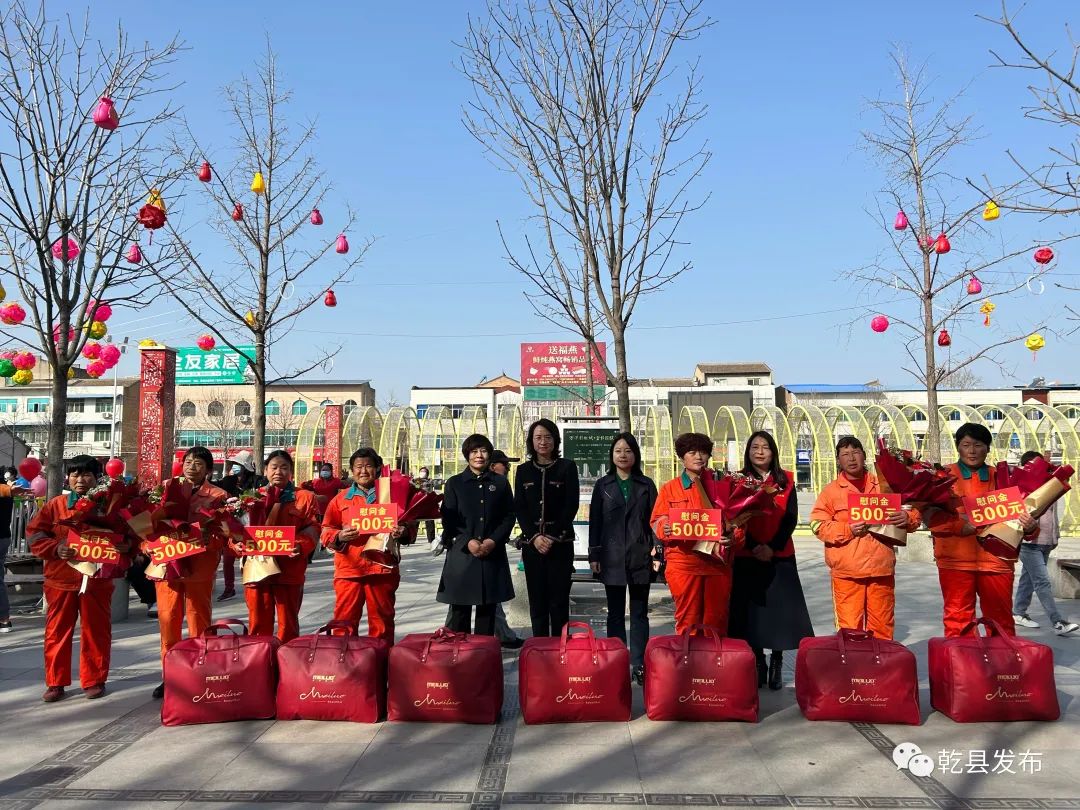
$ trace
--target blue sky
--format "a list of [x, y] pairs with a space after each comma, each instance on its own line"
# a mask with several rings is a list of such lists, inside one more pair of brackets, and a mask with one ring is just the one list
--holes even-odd
[[[957, 173], [1003, 180], [1010, 176], [1007, 147], [1037, 162], [1060, 133], [1022, 118], [1026, 75], [990, 68], [990, 47], [1013, 55], [1002, 31], [974, 15], [996, 13], [997, 3], [911, 1], [904, 3], [708, 3], [718, 24], [681, 52], [684, 60], [700, 57], [708, 115], [697, 131], [715, 154], [694, 192], [712, 197], [683, 227], [681, 258], [693, 260], [694, 270], [639, 306], [628, 346], [631, 376], [687, 375], [697, 361], [766, 360], [780, 383], [881, 381], [909, 387], [893, 331], [878, 338], [861, 322], [850, 336], [840, 326], [865, 310], [840, 272], [871, 260], [887, 244], [866, 213], [883, 178], [860, 147], [859, 131], [871, 123], [865, 100], [896, 93], [890, 46], [904, 44], [914, 62], [928, 61], [937, 96], [969, 86], [960, 110], [974, 115], [984, 137], [958, 154]], [[490, 164], [459, 120], [471, 88], [454, 66], [469, 14], [482, 13], [481, 2], [349, 3], [276, 3], [144, 4], [93, 2], [94, 25], [106, 33], [119, 17], [136, 38], [160, 41], [177, 32], [190, 48], [175, 65], [174, 78], [184, 83], [177, 95], [199, 137], [223, 145], [229, 137], [219, 87], [254, 67], [270, 36], [285, 82], [295, 90], [294, 117], [319, 121], [317, 156], [334, 180], [336, 200], [347, 199], [361, 218], [349, 239], [378, 238], [352, 285], [337, 288], [337, 309], [316, 308], [273, 351], [278, 368], [298, 364], [316, 344], [345, 343], [332, 376], [371, 379], [382, 397], [392, 390], [404, 400], [411, 385], [467, 385], [504, 371], [516, 376], [521, 341], [570, 338], [534, 316], [523, 296], [523, 280], [506, 267], [495, 221], [520, 229], [529, 210], [513, 179]], [[1021, 345], [1003, 352], [1008, 368], [1025, 381], [1035, 374], [1075, 382], [1075, 339], [1049, 337], [1035, 365]], [[175, 305], [160, 303], [146, 313], [114, 315], [115, 335], [145, 338], [158, 329], [169, 343], [190, 346], [199, 329], [177, 333]], [[1028, 5], [1019, 21], [1036, 44], [1062, 46], [1070, 0], [1042, 0]], [[1049, 285], [1045, 294], [996, 299], [995, 321], [1019, 326], [1061, 309], [1068, 296]], [[1012, 215], [999, 220], [1003, 233], [1018, 239], [1052, 238], [1065, 226]], [[1080, 273], [1078, 246], [1061, 246], [1058, 273]], [[992, 333], [973, 326], [953, 333], [956, 346], [975, 345]], [[992, 366], [977, 369], [987, 385], [1010, 384]], [[53, 2], [51, 12], [84, 12], [86, 4]]]

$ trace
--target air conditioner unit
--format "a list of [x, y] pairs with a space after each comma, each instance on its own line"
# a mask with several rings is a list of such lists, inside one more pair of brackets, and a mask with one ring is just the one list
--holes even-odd
[[239, 416], [239, 422], [242, 424], [251, 424], [252, 420], [250, 416], [244, 415]]
[[106, 440], [102, 442], [103, 447], [107, 449], [111, 449], [111, 442], [110, 440]]
[[105, 412], [103, 413], [102, 414], [102, 418], [111, 420], [113, 417], [113, 413], [111, 412]]

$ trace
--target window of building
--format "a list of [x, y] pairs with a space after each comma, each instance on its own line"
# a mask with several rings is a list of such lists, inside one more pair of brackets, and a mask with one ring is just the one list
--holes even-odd
[[1005, 417], [1004, 413], [998, 409], [988, 409], [985, 415], [985, 419], [989, 420], [998, 421], [1003, 420]]
[[357, 402], [351, 399], [345, 400], [343, 411], [346, 415], [357, 409]]
[[294, 447], [297, 441], [299, 431], [296, 429], [287, 429], [283, 430], [277, 429], [266, 430], [265, 439], [265, 444], [269, 447]]
[[67, 403], [66, 409], [68, 413], [84, 413], [85, 400], [81, 399], [69, 399]]
[[111, 431], [110, 426], [96, 425], [94, 428], [94, 442], [102, 442], [109, 441], [111, 437]]
[[83, 439], [83, 427], [81, 426], [71, 426], [66, 428], [65, 435], [65, 442], [70, 443], [81, 443]]
[[100, 413], [111, 412], [113, 409], [113, 404], [111, 398], [97, 398], [95, 401], [95, 413]]
[[224, 417], [224, 407], [222, 403], [215, 400], [210, 403], [207, 408], [207, 415], [210, 417]]
[[426, 404], [421, 404], [416, 406], [416, 414], [418, 419], [422, 419], [425, 415], [427, 411], [430, 406]]
[[753, 386], [757, 386], [764, 385], [762, 379], [758, 377], [752, 378], [747, 378], [747, 385]]
[[179, 414], [182, 417], [187, 418], [196, 417], [196, 407], [194, 403], [190, 401], [186, 401], [181, 404]]
[[28, 427], [16, 426], [15, 432], [18, 437], [31, 446], [46, 446], [48, 439], [48, 429], [44, 427]]
[[43, 413], [48, 411], [49, 407], [49, 398], [29, 398], [27, 401], [27, 411], [33, 413]]
[[948, 421], [962, 421], [962, 415], [959, 410], [954, 410], [949, 414]]
[[251, 405], [245, 400], [241, 400], [236, 403], [234, 409], [235, 416], [239, 417], [251, 415]]
[[1076, 407], [1068, 407], [1062, 409], [1063, 414], [1066, 418], [1071, 419], [1076, 419], [1080, 418], [1080, 410]]
[[184, 448], [195, 446], [213, 447], [222, 445], [220, 432], [211, 430], [183, 430], [179, 432], [177, 440], [178, 446]]
[[332, 400], [330, 399], [325, 399], [321, 402], [320, 403], [320, 407], [325, 407], [325, 406], [333, 404]]
[[306, 415], [308, 408], [306, 402], [299, 399], [294, 401], [291, 407], [291, 415], [298, 416]]
[[12, 399], [0, 399], [0, 413], [12, 413], [16, 412], [18, 404], [17, 399], [10, 398]]
[[266, 415], [279, 415], [281, 412], [281, 408], [280, 403], [273, 399], [266, 402], [264, 408]]

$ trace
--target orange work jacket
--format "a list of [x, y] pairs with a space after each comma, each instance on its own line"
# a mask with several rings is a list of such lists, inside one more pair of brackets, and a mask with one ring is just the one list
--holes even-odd
[[[691, 550], [695, 542], [663, 538], [663, 527], [671, 510], [682, 509], [707, 509], [713, 507], [703, 501], [699, 490], [685, 474], [666, 482], [660, 489], [652, 512], [651, 523], [657, 536], [664, 544], [667, 567], [673, 571], [689, 575], [730, 575], [732, 564]], [[739, 529], [735, 545], [736, 549], [743, 532]]]
[[[30, 550], [33, 555], [43, 560], [45, 585], [59, 590], [76, 591], [81, 587], [83, 575], [57, 556], [57, 547], [67, 540], [70, 529], [69, 525], [61, 525], [59, 521], [70, 519], [75, 514], [75, 510], [68, 507], [68, 496], [64, 494], [50, 499], [33, 517], [26, 528], [26, 535], [30, 542]], [[88, 583], [89, 588], [102, 587], [111, 581], [104, 579], [91, 578]]]
[[[281, 505], [273, 525], [280, 526], [294, 526], [296, 530], [296, 538], [301, 550], [296, 557], [279, 556], [274, 558], [281, 572], [268, 577], [256, 584], [304, 585], [309, 556], [315, 549], [319, 532], [317, 496], [309, 490], [294, 489], [295, 500]], [[264, 487], [259, 494], [266, 493]]]

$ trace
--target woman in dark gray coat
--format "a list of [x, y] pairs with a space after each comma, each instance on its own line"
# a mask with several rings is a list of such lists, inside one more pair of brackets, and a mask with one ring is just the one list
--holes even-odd
[[607, 636], [627, 641], [625, 619], [627, 590], [630, 598], [630, 638], [629, 645], [633, 678], [639, 684], [643, 682], [645, 647], [649, 636], [648, 599], [654, 558], [653, 551], [657, 541], [649, 522], [657, 497], [656, 485], [642, 473], [639, 444], [631, 433], [619, 433], [611, 445], [609, 473], [596, 482], [591, 501], [589, 559], [593, 571], [605, 586], [608, 604]]
[[[505, 548], [515, 522], [513, 498], [509, 484], [504, 477], [491, 472], [487, 467], [494, 447], [484, 435], [474, 434], [464, 440], [462, 450], [469, 468], [446, 481], [441, 509], [444, 545], [447, 549], [436, 600], [451, 605], [449, 629], [493, 636], [495, 632], [495, 612], [498, 605], [515, 597]], [[475, 629], [471, 628], [473, 605], [476, 609]]]

